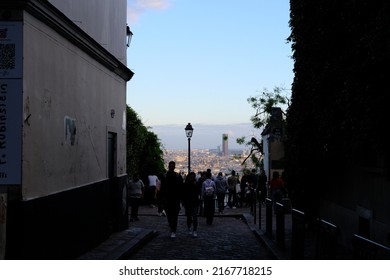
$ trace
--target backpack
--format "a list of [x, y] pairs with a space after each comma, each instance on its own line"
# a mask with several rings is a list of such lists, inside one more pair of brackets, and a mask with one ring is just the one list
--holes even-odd
[[214, 194], [214, 189], [211, 183], [206, 183], [205, 190], [205, 196], [213, 196]]

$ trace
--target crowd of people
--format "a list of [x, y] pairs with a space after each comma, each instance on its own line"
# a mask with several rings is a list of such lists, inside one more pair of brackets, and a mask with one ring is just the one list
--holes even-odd
[[146, 179], [145, 185], [136, 173], [128, 184], [128, 195], [130, 207], [130, 221], [138, 221], [138, 209], [142, 202], [150, 205], [150, 207], [156, 207], [158, 216], [166, 216], [170, 230], [170, 237], [175, 239], [178, 222], [178, 217], [182, 206], [185, 209], [186, 223], [188, 230], [188, 234], [194, 237], [198, 237], [198, 216], [205, 216], [207, 225], [212, 225], [216, 206], [219, 214], [223, 215], [226, 208], [251, 207], [253, 202], [257, 200], [262, 204], [265, 203], [265, 199], [269, 197], [275, 202], [281, 201], [285, 192], [285, 185], [278, 171], [274, 171], [269, 181], [263, 169], [258, 175], [255, 169], [249, 170], [245, 170], [241, 177], [233, 170], [229, 176], [224, 175], [221, 171], [214, 177], [210, 169], [199, 173], [191, 172], [184, 176], [180, 173], [175, 171], [176, 165], [174, 161], [170, 161], [168, 165], [168, 172], [158, 175], [149, 175]]

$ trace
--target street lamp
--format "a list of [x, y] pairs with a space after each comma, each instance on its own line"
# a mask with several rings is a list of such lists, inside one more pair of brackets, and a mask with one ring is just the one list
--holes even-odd
[[191, 124], [189, 122], [185, 128], [186, 135], [188, 139], [188, 174], [189, 174], [191, 170], [190, 165], [190, 142], [193, 132], [194, 129], [193, 128]]
[[133, 34], [132, 31], [131, 31], [129, 26], [127, 24], [126, 29], [126, 34], [127, 40], [126, 44], [128, 48], [130, 45]]

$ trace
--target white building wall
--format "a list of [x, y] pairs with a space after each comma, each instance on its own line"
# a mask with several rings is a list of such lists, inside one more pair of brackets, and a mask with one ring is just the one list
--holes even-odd
[[[126, 29], [127, 7], [127, 0], [48, 0], [52, 4], [89, 35], [96, 40], [99, 44], [105, 48], [126, 66]], [[118, 28], [118, 26], [123, 26], [123, 28]]]
[[[25, 12], [24, 36], [23, 103], [24, 119], [28, 119], [23, 128], [23, 199], [26, 200], [55, 193], [100, 181], [108, 178], [107, 163], [107, 130], [117, 133], [117, 175], [126, 173], [126, 142], [125, 121], [123, 117], [126, 107], [125, 96], [126, 82], [122, 79], [107, 69], [38, 20]], [[67, 120], [74, 121], [76, 132], [72, 140], [70, 130], [65, 124]], [[111, 118], [111, 110], [115, 110], [115, 117]]]

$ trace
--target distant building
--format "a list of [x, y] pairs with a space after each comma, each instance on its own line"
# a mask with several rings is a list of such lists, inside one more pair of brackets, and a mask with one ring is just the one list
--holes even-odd
[[223, 134], [222, 137], [222, 156], [227, 156], [229, 155], [228, 144], [228, 134]]

